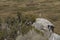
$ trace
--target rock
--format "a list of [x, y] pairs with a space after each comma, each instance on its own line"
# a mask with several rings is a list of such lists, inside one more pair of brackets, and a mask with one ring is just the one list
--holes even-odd
[[23, 36], [24, 35], [20, 35], [15, 39], [18, 40], [46, 40], [46, 38], [40, 34], [39, 34], [35, 31], [34, 30], [30, 30], [28, 33]]
[[60, 35], [56, 34], [57, 33], [52, 33], [50, 38], [48, 39], [51, 40], [60, 40]]
[[[51, 22], [46, 19], [42, 18], [37, 18], [36, 20], [32, 25], [34, 28], [27, 33], [28, 34], [23, 35], [19, 35], [16, 39], [17, 40], [60, 40], [60, 36], [58, 34], [54, 33], [52, 32], [54, 31], [49, 31], [48, 26], [49, 25], [53, 25], [54, 26]], [[37, 30], [38, 30], [38, 34], [36, 31]], [[43, 32], [43, 36], [42, 34]], [[40, 32], [40, 33], [39, 34], [39, 32]], [[36, 29], [36, 30], [35, 30], [35, 29]]]

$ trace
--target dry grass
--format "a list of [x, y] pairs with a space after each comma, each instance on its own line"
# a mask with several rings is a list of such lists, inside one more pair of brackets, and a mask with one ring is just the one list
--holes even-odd
[[[10, 0], [12, 1], [8, 0], [3, 1], [5, 0], [0, 0], [0, 15], [1, 17], [14, 16], [16, 12], [16, 11], [20, 11], [24, 13], [24, 14], [27, 13], [28, 14], [33, 13], [39, 15], [41, 12], [42, 16], [40, 16], [48, 19], [53, 22], [53, 23], [55, 26], [55, 32], [59, 34], [60, 34], [60, 2], [59, 4], [60, 1], [58, 0], [47, 0], [49, 1], [45, 0], [35, 0], [31, 1], [33, 0], [29, 1], [31, 0], [23, 1], [25, 0], [21, 1], [17, 0], [15, 1], [13, 0], [14, 1]], [[27, 4], [30, 4], [28, 7]], [[33, 7], [33, 5], [34, 5], [34, 6]]]

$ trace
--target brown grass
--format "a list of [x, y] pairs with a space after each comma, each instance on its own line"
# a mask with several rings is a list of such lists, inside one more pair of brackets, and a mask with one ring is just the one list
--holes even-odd
[[[28, 0], [28, 1], [22, 1], [22, 2], [19, 2], [18, 1], [16, 2], [16, 1], [7, 1], [7, 0], [4, 1], [4, 0], [2, 0], [0, 1], [0, 15], [1, 17], [14, 16], [15, 15], [16, 11], [20, 11], [23, 12], [24, 14], [27, 13], [27, 14], [30, 14], [30, 13], [33, 14], [33, 13], [39, 15], [41, 13], [42, 15], [41, 17], [47, 18], [49, 20], [55, 25], [55, 31], [56, 33], [60, 34], [60, 3], [59, 3], [60, 1], [59, 0], [49, 0], [47, 1], [47, 0], [33, 0], [33, 1], [30, 1]], [[31, 3], [31, 5], [28, 6], [26, 6], [28, 3], [30, 4]], [[29, 9], [29, 7], [35, 7], [35, 8], [31, 8]], [[35, 3], [35, 4], [32, 3]], [[28, 7], [28, 10], [27, 7]], [[36, 4], [36, 3], [38, 3]], [[21, 8], [21, 7], [23, 7]], [[23, 8], [23, 10], [22, 9]], [[38, 9], [38, 8], [40, 8]], [[37, 5], [38, 4], [38, 5]], [[34, 6], [33, 6], [34, 5]], [[27, 11], [26, 11], [27, 10]]]

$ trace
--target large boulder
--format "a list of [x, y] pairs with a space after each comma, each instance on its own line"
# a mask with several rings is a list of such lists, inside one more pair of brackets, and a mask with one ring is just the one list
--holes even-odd
[[[36, 21], [31, 25], [33, 26], [32, 30], [30, 30], [27, 34], [23, 35], [22, 34], [18, 36], [17, 36], [16, 40], [53, 40], [53, 37], [54, 33], [52, 36], [52, 33], [54, 32], [50, 31], [49, 32], [48, 25], [50, 25], [54, 26], [51, 22], [46, 19], [42, 18], [36, 18]], [[55, 36], [54, 35], [54, 37], [55, 37]]]

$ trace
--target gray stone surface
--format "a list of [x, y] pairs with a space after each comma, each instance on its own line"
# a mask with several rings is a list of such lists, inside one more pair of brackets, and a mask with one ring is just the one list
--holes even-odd
[[18, 40], [46, 40], [46, 37], [42, 36], [42, 35], [37, 33], [33, 30], [30, 31], [26, 34], [23, 36], [24, 35], [20, 35], [15, 39]]
[[51, 30], [50, 32], [47, 25], [53, 25], [51, 22], [43, 18], [37, 18], [35, 24], [34, 22], [32, 26], [36, 27], [34, 28], [36, 29], [43, 32], [44, 35], [41, 34], [43, 33], [38, 34], [34, 29], [30, 30], [28, 33], [23, 36], [24, 35], [20, 35], [15, 39], [18, 40], [60, 40], [60, 35], [57, 34], [52, 32]]
[[50, 38], [48, 39], [51, 40], [60, 40], [60, 35], [56, 34], [57, 33], [52, 33]]

